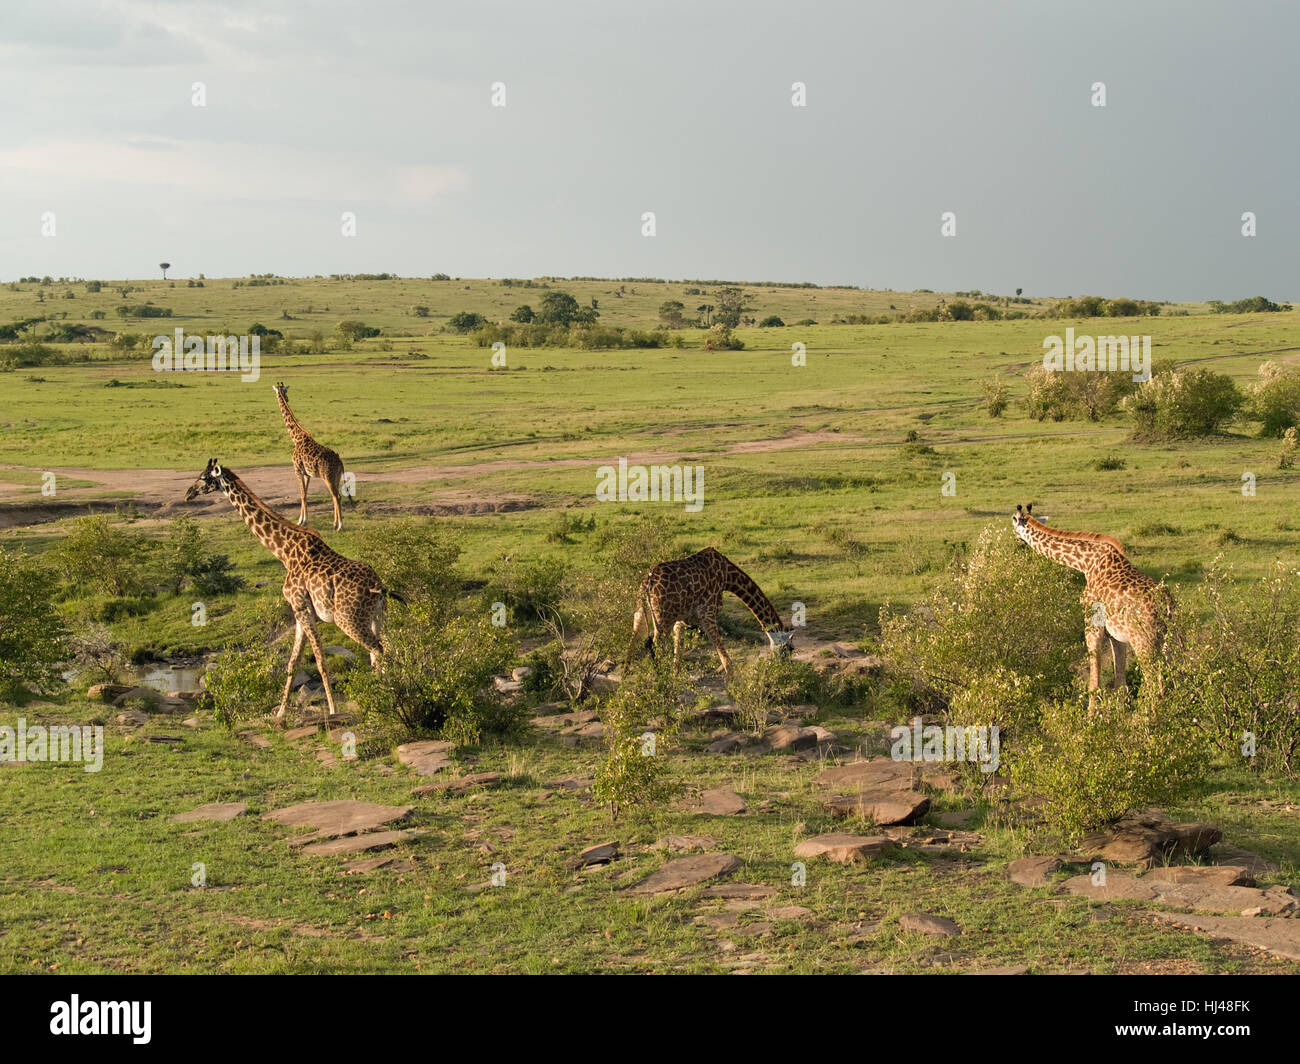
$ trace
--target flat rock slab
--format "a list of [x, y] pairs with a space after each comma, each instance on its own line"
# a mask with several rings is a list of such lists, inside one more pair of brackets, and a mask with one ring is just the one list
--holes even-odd
[[617, 859], [619, 855], [619, 844], [616, 840], [608, 843], [592, 845], [584, 849], [577, 855], [566, 861], [566, 866], [570, 871], [593, 865], [606, 864]]
[[319, 725], [310, 725], [292, 729], [285, 732], [285, 739], [291, 742], [296, 742], [303, 739], [315, 736], [319, 730]]
[[971, 975], [1028, 975], [1028, 970], [1027, 966], [1009, 966], [974, 970], [962, 974]]
[[940, 826], [953, 829], [966, 829], [974, 820], [977, 813], [973, 810], [964, 810], [960, 811], [950, 811], [937, 813], [934, 818]]
[[1220, 845], [1216, 847], [1215, 859], [1223, 864], [1243, 867], [1249, 875], [1254, 877], [1265, 876], [1276, 873], [1281, 870], [1278, 865], [1250, 851], [1236, 847]]
[[863, 862], [895, 846], [891, 840], [884, 836], [861, 836], [845, 834], [826, 834], [804, 840], [794, 849], [794, 856], [802, 858], [825, 857], [829, 860], [844, 864]]
[[1065, 881], [1064, 886], [1069, 893], [1099, 901], [1130, 900], [1149, 902], [1215, 913], [1239, 915], [1247, 913], [1273, 916], [1295, 911], [1297, 899], [1283, 888], [1273, 887], [1263, 890], [1247, 887], [1154, 879], [1150, 876], [1136, 877], [1121, 872], [1109, 872], [1104, 885], [1093, 884], [1090, 875], [1080, 875]]
[[332, 839], [313, 843], [303, 848], [301, 852], [312, 855], [323, 856], [363, 852], [390, 847], [413, 837], [413, 833], [406, 831], [383, 831]]
[[962, 934], [960, 928], [952, 919], [926, 914], [911, 913], [900, 916], [900, 927], [905, 931], [912, 931], [934, 936], [949, 937]]
[[545, 782], [541, 785], [545, 788], [553, 790], [572, 791], [584, 790], [592, 786], [593, 778], [567, 778], [567, 779]]
[[747, 805], [743, 799], [727, 788], [717, 788], [702, 792], [700, 795], [682, 801], [675, 807], [682, 811], [704, 815], [725, 816], [741, 815], [747, 811]]
[[212, 821], [223, 822], [231, 820], [246, 813], [248, 807], [246, 803], [210, 803], [185, 812], [175, 814], [168, 818], [170, 822], [181, 823], [187, 823], [199, 821]]
[[700, 835], [669, 835], [656, 841], [653, 845], [652, 849], [688, 853], [696, 850], [706, 852], [715, 848], [718, 844], [716, 839], [710, 836]]
[[1032, 856], [1013, 860], [1008, 867], [1008, 875], [1011, 881], [1019, 885], [1030, 888], [1048, 885], [1053, 874], [1061, 868], [1062, 862], [1058, 856]]
[[1107, 863], [1151, 867], [1169, 858], [1200, 855], [1221, 839], [1222, 833], [1217, 827], [1203, 823], [1174, 823], [1160, 810], [1146, 810], [1126, 816], [1104, 831], [1087, 836], [1080, 844], [1079, 852], [1088, 863], [1099, 860]]
[[491, 787], [505, 778], [505, 774], [500, 772], [472, 773], [459, 777], [435, 781], [415, 788], [412, 793], [419, 796], [446, 792], [459, 795], [464, 794], [477, 787]]
[[1143, 878], [1150, 881], [1174, 883], [1190, 883], [1207, 885], [1255, 887], [1255, 879], [1245, 866], [1238, 865], [1206, 865], [1202, 866], [1167, 866], [1152, 868]]
[[413, 806], [391, 806], [352, 800], [338, 800], [322, 802], [306, 802], [266, 813], [262, 817], [288, 827], [307, 827], [317, 829], [311, 836], [297, 841], [299, 845], [319, 839], [341, 836], [372, 830], [381, 826], [405, 818], [411, 811]]
[[269, 749], [272, 743], [263, 735], [257, 732], [251, 731], [240, 732], [240, 737], [251, 744], [260, 749]]
[[713, 754], [728, 754], [735, 753], [741, 750], [745, 744], [743, 737], [736, 735], [728, 735], [713, 741], [705, 747], [705, 752]]
[[385, 868], [389, 868], [394, 871], [414, 871], [416, 866], [414, 860], [400, 860], [394, 855], [382, 855], [382, 856], [347, 862], [343, 869], [345, 874], [363, 874]]
[[656, 894], [684, 889], [701, 884], [719, 876], [730, 874], [741, 867], [742, 863], [738, 858], [726, 853], [696, 855], [674, 859], [630, 889], [632, 894]]
[[793, 725], [783, 725], [767, 730], [764, 737], [771, 750], [775, 752], [791, 752], [816, 747], [819, 741], [817, 735], [812, 729]]
[[453, 762], [448, 755], [454, 744], [445, 741], [428, 740], [399, 745], [396, 752], [399, 761], [407, 766], [418, 775], [431, 776], [451, 766]]
[[909, 824], [924, 816], [930, 806], [930, 799], [917, 791], [903, 790], [865, 789], [853, 794], [836, 794], [825, 802], [826, 810], [839, 817], [859, 817], [870, 820], [879, 825]]
[[1279, 918], [1207, 916], [1189, 917], [1166, 913], [1151, 913], [1159, 920], [1179, 927], [1202, 932], [1212, 937], [1225, 939], [1263, 950], [1280, 957], [1300, 962], [1300, 920]]
[[814, 782], [838, 790], [852, 790], [868, 788], [913, 789], [913, 762], [897, 762], [885, 756], [851, 763], [827, 769], [814, 777]]
[[797, 905], [778, 906], [768, 910], [764, 913], [769, 919], [778, 921], [803, 920], [813, 915], [811, 910]]

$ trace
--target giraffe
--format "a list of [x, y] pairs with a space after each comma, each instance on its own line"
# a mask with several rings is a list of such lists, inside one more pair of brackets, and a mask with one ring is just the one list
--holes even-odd
[[288, 385], [281, 382], [273, 386], [283, 419], [294, 443], [292, 462], [299, 481], [301, 501], [300, 515], [297, 523], [301, 526], [307, 523], [307, 496], [310, 479], [315, 476], [325, 481], [333, 502], [333, 527], [335, 531], [341, 530], [342, 524], [340, 485], [344, 472], [344, 466], [337, 452], [320, 444], [304, 429], [290, 410], [287, 400]]
[[1032, 506], [1018, 507], [1012, 518], [1014, 531], [1021, 540], [1042, 556], [1083, 573], [1087, 582], [1081, 600], [1085, 607], [1100, 607], [1100, 623], [1091, 619], [1084, 630], [1090, 660], [1089, 695], [1101, 687], [1101, 658], [1109, 646], [1114, 664], [1113, 690], [1125, 685], [1128, 652], [1132, 650], [1146, 675], [1151, 676], [1165, 639], [1174, 599], [1166, 587], [1135, 568], [1126, 557], [1123, 545], [1111, 536], [1093, 533], [1057, 531], [1032, 517]]
[[724, 673], [730, 678], [730, 660], [722, 645], [716, 621], [723, 593], [728, 591], [740, 598], [759, 622], [773, 647], [784, 653], [791, 652], [793, 631], [784, 625], [778, 612], [754, 581], [742, 570], [713, 547], [707, 547], [687, 558], [659, 563], [653, 566], [639, 587], [633, 626], [634, 639], [649, 630], [644, 645], [653, 657], [655, 643], [665, 626], [672, 627], [675, 668], [679, 660], [682, 632], [688, 623], [698, 624], [710, 638], [719, 656]]
[[366, 563], [345, 558], [328, 547], [319, 533], [293, 524], [264, 504], [231, 469], [222, 467], [214, 457], [184, 496], [187, 502], [201, 495], [221, 490], [255, 536], [284, 566], [287, 574], [281, 592], [292, 609], [296, 624], [295, 640], [287, 667], [287, 679], [275, 719], [284, 717], [295, 671], [306, 639], [310, 644], [323, 682], [330, 715], [335, 714], [336, 708], [316, 621], [331, 622], [369, 652], [371, 665], [378, 669], [382, 652], [381, 634], [387, 598], [404, 599], [386, 590], [376, 572]]

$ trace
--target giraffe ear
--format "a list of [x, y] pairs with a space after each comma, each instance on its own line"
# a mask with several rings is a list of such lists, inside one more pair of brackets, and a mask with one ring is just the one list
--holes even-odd
[[1032, 514], [1032, 503], [1027, 505], [1026, 509], [1026, 513]]

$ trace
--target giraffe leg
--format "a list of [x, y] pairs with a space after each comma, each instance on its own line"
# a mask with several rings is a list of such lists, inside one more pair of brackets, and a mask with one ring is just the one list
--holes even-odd
[[308, 487], [310, 480], [310, 474], [299, 471], [300, 491], [300, 497], [301, 501], [300, 510], [300, 516], [297, 523], [302, 526], [307, 524], [307, 499]]
[[305, 636], [304, 626], [297, 618], [297, 614], [295, 609], [296, 630], [295, 639], [287, 667], [287, 677], [281, 701], [275, 716], [278, 721], [285, 715], [296, 667], [302, 652]]
[[1119, 640], [1112, 637], [1110, 641], [1114, 664], [1114, 676], [1113, 687], [1116, 691], [1125, 686], [1129, 646]]
[[674, 623], [672, 630], [673, 646], [673, 656], [674, 674], [680, 669], [680, 658], [682, 637], [686, 627], [686, 622], [679, 620]]
[[719, 656], [724, 674], [729, 680], [730, 677], [730, 665], [729, 658], [722, 644], [716, 621], [716, 617], [712, 612], [703, 618], [704, 630], [711, 640]]
[[337, 711], [325, 661], [324, 647], [320, 639], [314, 617], [307, 617], [306, 635], [314, 654], [318, 670], [321, 676], [326, 696], [330, 716], [335, 715]]
[[334, 530], [339, 531], [342, 527], [342, 523], [341, 500], [339, 486], [339, 477], [336, 476], [327, 482], [333, 502]]
[[1103, 626], [1089, 625], [1085, 630], [1085, 638], [1089, 653], [1089, 706], [1095, 705], [1095, 693], [1100, 687], [1101, 654], [1105, 651], [1106, 645], [1110, 638]]

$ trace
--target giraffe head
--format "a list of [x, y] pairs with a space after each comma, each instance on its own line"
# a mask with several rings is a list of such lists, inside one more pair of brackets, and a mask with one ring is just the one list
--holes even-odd
[[288, 385], [282, 382], [278, 382], [272, 387], [278, 399], [285, 399], [287, 402], [287, 397]]
[[186, 492], [185, 501], [189, 502], [199, 496], [223, 489], [224, 483], [223, 479], [224, 473], [216, 458], [210, 458], [206, 468]]
[[1019, 539], [1026, 544], [1030, 544], [1029, 531], [1032, 521], [1042, 525], [1046, 522], [1047, 518], [1035, 517], [1032, 513], [1032, 503], [1023, 507], [1018, 505], [1015, 512], [1012, 516], [1013, 528]]
[[771, 649], [782, 656], [791, 656], [793, 649], [793, 629], [771, 629], [765, 633], [768, 637]]

